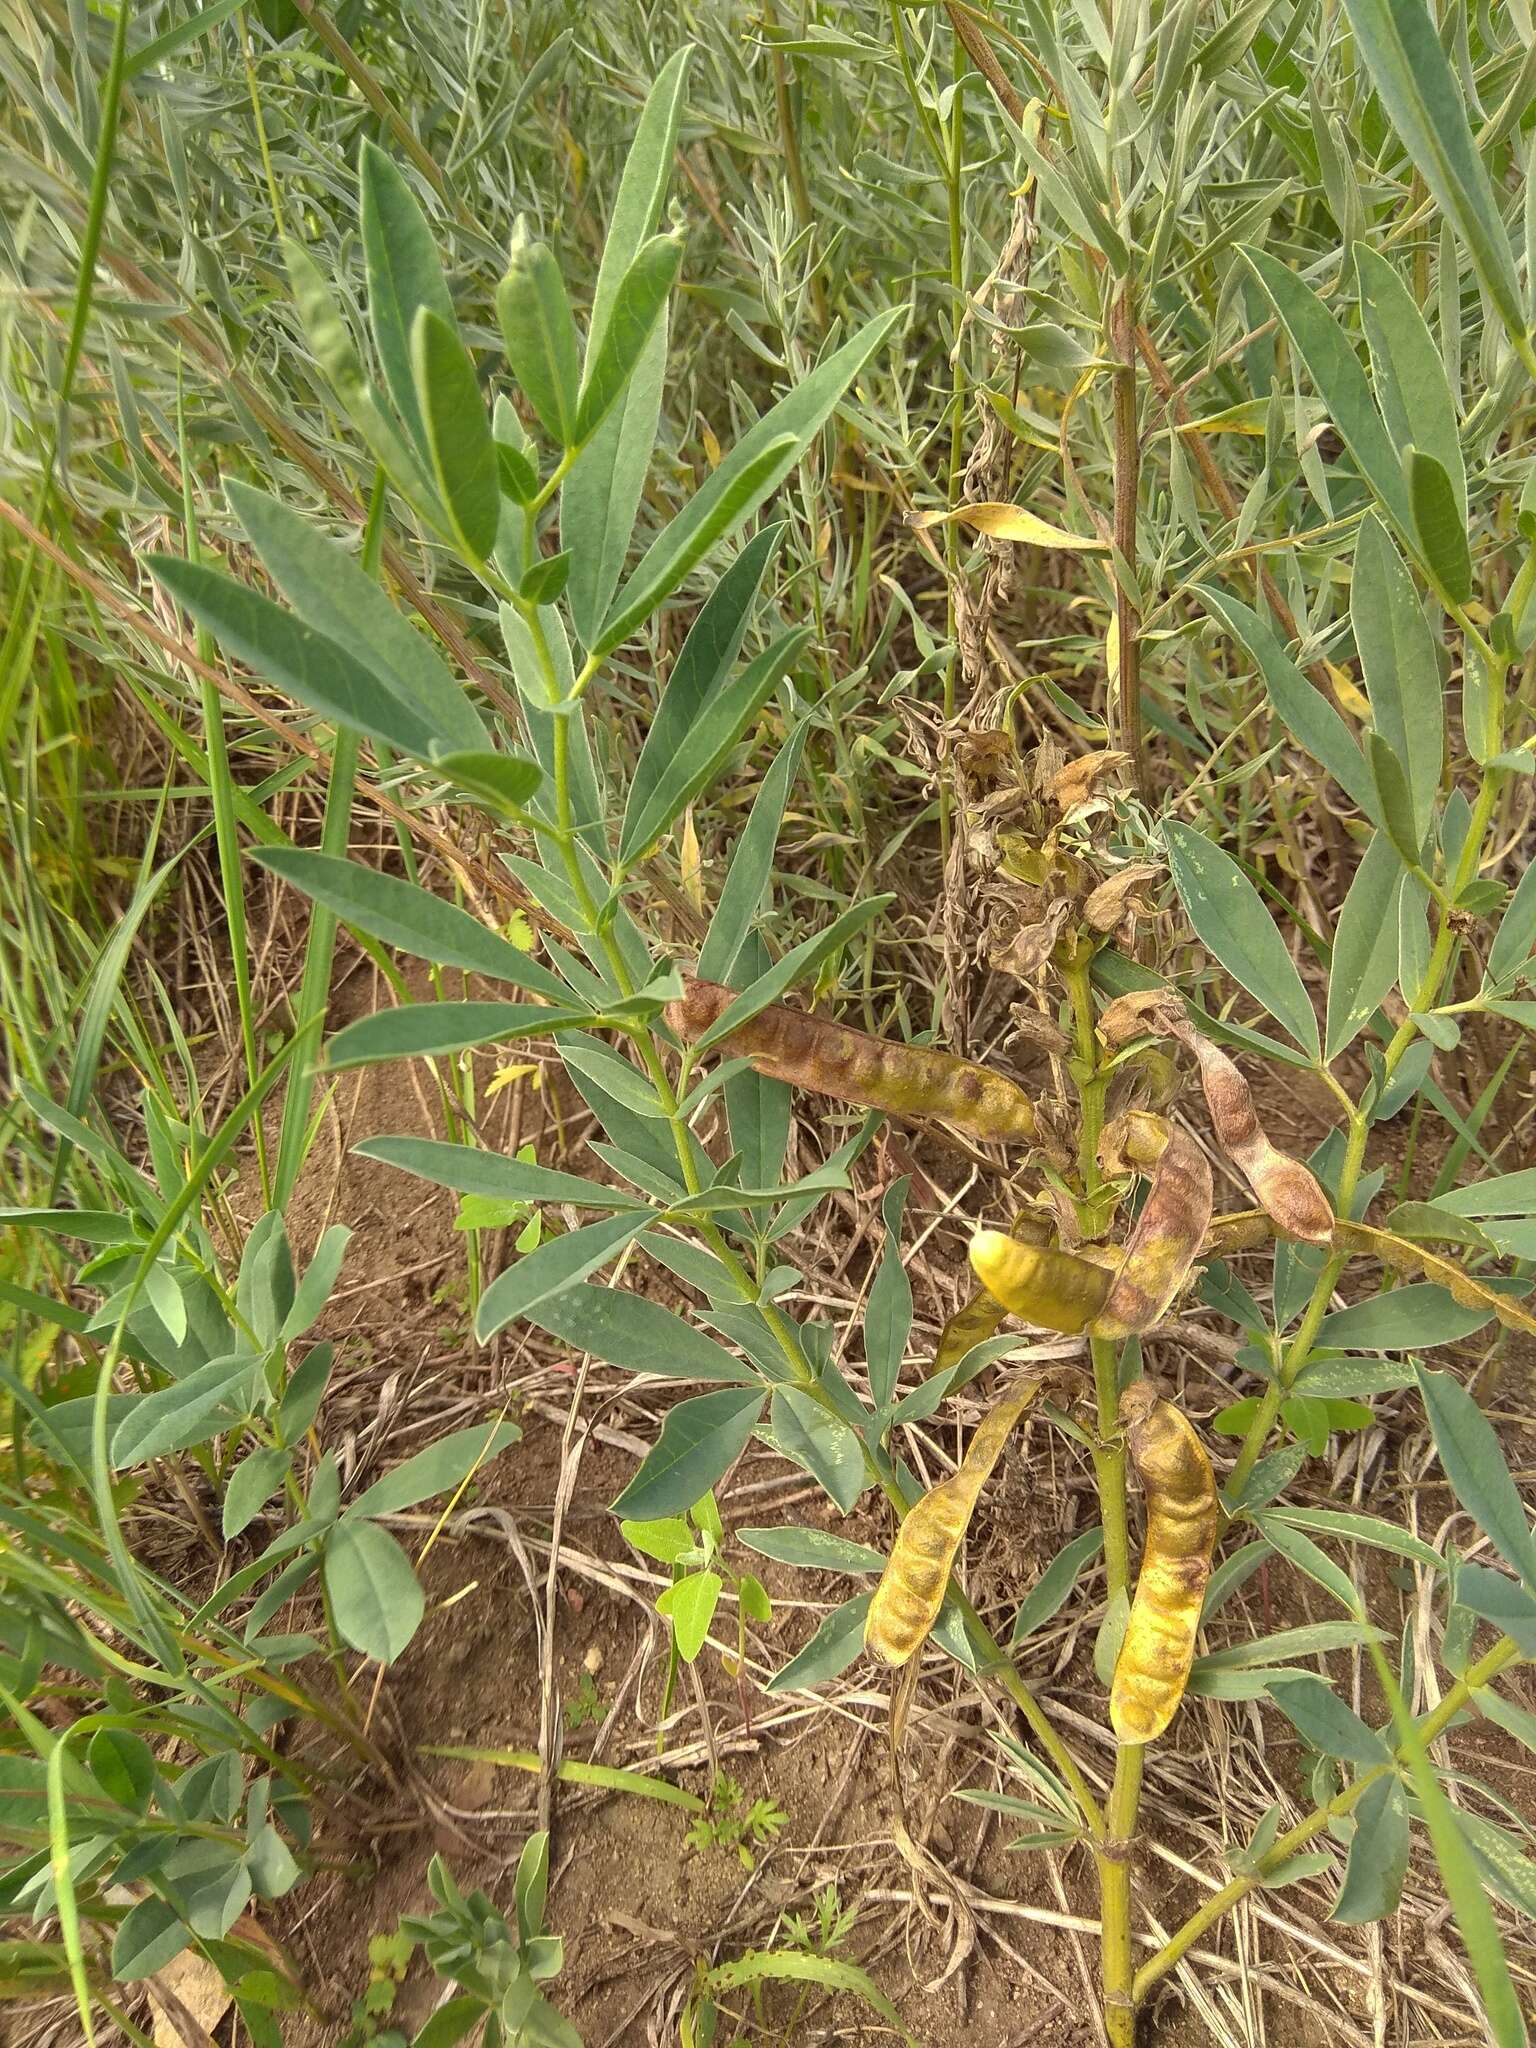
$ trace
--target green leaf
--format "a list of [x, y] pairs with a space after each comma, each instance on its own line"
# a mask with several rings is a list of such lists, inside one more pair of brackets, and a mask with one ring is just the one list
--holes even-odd
[[[777, 679], [773, 674], [764, 689], [741, 700], [740, 677], [733, 688], [727, 683], [753, 613], [764, 576], [786, 529], [781, 524], [763, 529], [748, 544], [716, 584], [689, 631], [660, 700], [633, 773], [620, 836], [619, 861], [627, 866], [662, 836], [706, 778], [713, 773]], [[734, 693], [741, 705], [727, 703]]]
[[[1302, 1508], [1287, 1506], [1269, 1510], [1263, 1520], [1267, 1523], [1280, 1522], [1295, 1528], [1385, 1550], [1433, 1570], [1444, 1572], [1447, 1561], [1429, 1545], [1393, 1523], [1376, 1517], [1340, 1510]], [[1406, 1369], [1401, 1384], [1412, 1384], [1411, 1372]]]
[[702, 1052], [780, 998], [796, 982], [810, 974], [883, 911], [895, 898], [886, 895], [866, 899], [845, 909], [829, 926], [799, 944], [750, 984], [696, 1042], [696, 1052]]
[[1406, 865], [1422, 864], [1424, 841], [1416, 829], [1412, 796], [1403, 767], [1390, 745], [1374, 730], [1367, 730], [1365, 736], [1367, 757], [1376, 790], [1375, 812]]
[[614, 1512], [629, 1518], [647, 1520], [684, 1512], [718, 1481], [736, 1460], [750, 1439], [762, 1405], [762, 1390], [726, 1389], [687, 1400], [667, 1411], [659, 1440], [614, 1504]]
[[523, 756], [479, 749], [458, 749], [436, 754], [432, 765], [441, 775], [489, 803], [501, 815], [516, 817], [524, 811], [545, 780], [540, 764]]
[[627, 1192], [519, 1158], [473, 1146], [431, 1139], [383, 1136], [362, 1141], [354, 1149], [358, 1156], [380, 1161], [459, 1193], [527, 1202], [570, 1203], [578, 1207], [649, 1212], [648, 1207]]
[[391, 694], [425, 721], [441, 746], [476, 751], [488, 746], [487, 732], [467, 693], [421, 631], [416, 630], [348, 550], [318, 528], [314, 521], [275, 498], [235, 479], [225, 486], [228, 503], [270, 575], [304, 622], [344, 648]]
[[656, 236], [642, 246], [622, 279], [599, 343], [590, 345], [575, 418], [576, 445], [584, 446], [617, 402], [638, 367], [665, 308], [681, 262], [682, 244], [676, 236], [666, 234]]
[[1536, 1168], [1528, 1168], [1513, 1173], [1489, 1177], [1436, 1196], [1436, 1206], [1461, 1217], [1480, 1218], [1536, 1218]]
[[1303, 1625], [1205, 1654], [1195, 1666], [1206, 1671], [1249, 1671], [1287, 1659], [1353, 1647], [1378, 1638], [1380, 1632], [1353, 1621], [1335, 1621]]
[[1084, 1570], [1096, 1560], [1103, 1547], [1103, 1530], [1095, 1524], [1068, 1542], [1044, 1570], [1019, 1607], [1010, 1638], [1010, 1645], [1016, 1645], [1054, 1618], [1074, 1589]]
[[190, 1946], [193, 1936], [174, 1907], [160, 1897], [149, 1897], [132, 1906], [116, 1930], [112, 1946], [112, 1978], [121, 1983], [137, 1982], [154, 1975]]
[[1244, 644], [1257, 662], [1267, 691], [1283, 726], [1361, 808], [1370, 813], [1374, 808], [1374, 787], [1359, 748], [1343, 719], [1296, 665], [1269, 619], [1224, 592], [1206, 584], [1195, 591], [1210, 613]]
[[783, 1454], [811, 1474], [845, 1515], [851, 1511], [866, 1483], [863, 1449], [849, 1424], [820, 1406], [806, 1388], [782, 1385], [773, 1390], [771, 1412], [773, 1436]]
[[503, 1002], [442, 1002], [409, 1003], [379, 1011], [344, 1028], [326, 1044], [326, 1064], [332, 1072], [394, 1058], [443, 1055], [491, 1043], [509, 1043], [521, 1038], [543, 1036], [564, 1026], [592, 1024], [589, 1010]]
[[1446, 1290], [1433, 1283], [1410, 1283], [1336, 1311], [1324, 1318], [1317, 1341], [1320, 1348], [1346, 1350], [1356, 1347], [1385, 1350], [1415, 1350], [1457, 1341], [1491, 1321], [1492, 1310], [1457, 1304]]
[[1536, 1657], [1536, 1597], [1502, 1572], [1474, 1564], [1462, 1563], [1455, 1576], [1455, 1598], [1457, 1605], [1493, 1623], [1501, 1633], [1513, 1639], [1525, 1657]]
[[1250, 247], [1239, 252], [1256, 273], [1339, 432], [1347, 444], [1368, 484], [1404, 532], [1411, 528], [1407, 488], [1397, 454], [1376, 405], [1368, 379], [1351, 342], [1337, 319], [1304, 281], [1272, 255]]
[[[1362, 1596], [1350, 1576], [1336, 1564], [1299, 1528], [1265, 1510], [1253, 1514], [1254, 1524], [1273, 1549], [1334, 1597], [1345, 1610], [1359, 1618], [1363, 1618]], [[1318, 1403], [1324, 1410], [1322, 1445], [1311, 1446], [1316, 1456], [1325, 1448], [1331, 1420], [1326, 1411], [1330, 1404]], [[1282, 1417], [1295, 1429], [1290, 1413], [1293, 1403], [1282, 1403]], [[1365, 1410], [1365, 1419], [1369, 1423], [1371, 1411]]]
[[256, 1448], [237, 1466], [226, 1488], [222, 1514], [222, 1532], [226, 1542], [230, 1542], [250, 1524], [281, 1483], [291, 1463], [289, 1450], [269, 1446]]
[[111, 1438], [110, 1460], [115, 1469], [121, 1469], [201, 1443], [245, 1415], [257, 1360], [251, 1353], [213, 1360], [165, 1388], [138, 1398]]
[[1410, 574], [1384, 526], [1374, 514], [1367, 514], [1359, 531], [1351, 589], [1351, 616], [1375, 728], [1403, 771], [1411, 799], [1415, 846], [1422, 846], [1432, 823], [1444, 757], [1444, 704], [1436, 645]]
[[1296, 967], [1258, 893], [1239, 866], [1216, 843], [1190, 827], [1171, 820], [1164, 827], [1175, 886], [1196, 935], [1234, 979], [1254, 997], [1315, 1060], [1321, 1050], [1315, 1014]]
[[1362, 1795], [1354, 1808], [1355, 1829], [1351, 1837], [1343, 1885], [1330, 1918], [1336, 1923], [1350, 1925], [1367, 1924], [1396, 1912], [1409, 1860], [1410, 1826], [1401, 1787], [1395, 1776], [1387, 1775], [1373, 1782]]
[[873, 1592], [865, 1592], [838, 1607], [822, 1622], [808, 1644], [770, 1680], [764, 1690], [772, 1696], [813, 1687], [835, 1678], [863, 1652], [864, 1623]]
[[787, 1565], [863, 1575], [882, 1573], [886, 1562], [885, 1554], [870, 1546], [859, 1544], [820, 1528], [806, 1527], [739, 1528], [735, 1532], [738, 1539], [753, 1551]]
[[326, 277], [304, 247], [287, 239], [282, 245], [294, 296], [311, 354], [339, 397], [340, 403], [378, 462], [412, 503], [430, 511], [434, 506], [433, 488], [407, 442], [388, 415], [364, 368], [345, 323], [337, 309]]
[[96, 1730], [89, 1742], [86, 1759], [90, 1773], [107, 1797], [126, 1809], [141, 1816], [147, 1812], [154, 1785], [156, 1769], [153, 1753], [143, 1739], [127, 1729], [102, 1727]]
[[1325, 1058], [1331, 1063], [1350, 1045], [1396, 982], [1399, 967], [1398, 900], [1405, 872], [1401, 858], [1386, 834], [1380, 832], [1371, 837], [1338, 915], [1328, 983]]
[[[623, 393], [567, 475], [561, 495], [561, 534], [573, 557], [568, 596], [575, 627], [585, 645], [591, 646], [618, 584], [651, 462], [663, 394], [667, 351], [667, 323], [664, 311], [654, 327]], [[614, 203], [597, 280], [588, 335], [588, 355], [600, 350], [619, 287], [640, 247], [654, 231], [673, 160], [691, 49], [686, 46], [673, 55], [654, 82], [639, 120]]]
[[1404, 455], [1413, 525], [1422, 558], [1445, 592], [1459, 605], [1469, 602], [1473, 594], [1473, 572], [1465, 515], [1457, 503], [1451, 479], [1437, 457], [1411, 446]]
[[1463, 99], [1425, 0], [1344, 0], [1360, 51], [1387, 113], [1441, 211], [1466, 247], [1480, 280], [1512, 337], [1523, 338], [1528, 331], [1509, 234], [1504, 227], [1490, 180], [1470, 130]]
[[482, 1423], [455, 1431], [404, 1461], [348, 1504], [342, 1522], [360, 1516], [379, 1516], [401, 1512], [441, 1493], [453, 1491], [522, 1435], [517, 1425], [505, 1420]]
[[705, 1643], [723, 1585], [721, 1578], [713, 1571], [706, 1570], [684, 1576], [663, 1592], [656, 1601], [656, 1610], [671, 1622], [678, 1654], [686, 1664], [694, 1662]]
[[501, 503], [498, 460], [485, 405], [473, 365], [456, 328], [425, 305], [418, 310], [412, 332], [412, 365], [434, 478], [459, 543], [472, 558], [484, 561], [495, 548]]
[[872, 1397], [878, 1410], [886, 1411], [893, 1399], [911, 1330], [913, 1307], [911, 1284], [904, 1263], [900, 1238], [901, 1220], [911, 1177], [904, 1175], [894, 1181], [883, 1197], [884, 1250], [870, 1289], [864, 1320], [865, 1353]]
[[538, 1305], [583, 1280], [608, 1262], [645, 1227], [646, 1218], [631, 1211], [604, 1219], [548, 1241], [501, 1273], [482, 1294], [475, 1316], [476, 1341], [486, 1343], [510, 1322], [527, 1316]]
[[696, 1535], [682, 1517], [667, 1517], [645, 1522], [626, 1520], [620, 1523], [620, 1535], [634, 1547], [655, 1560], [670, 1566], [686, 1553], [697, 1547]]
[[359, 157], [360, 223], [365, 262], [369, 319], [386, 387], [418, 447], [425, 453], [428, 446], [412, 373], [411, 336], [417, 312], [425, 306], [451, 327], [455, 316], [439, 258], [437, 239], [402, 172], [382, 150], [365, 137]]
[[656, 1301], [615, 1288], [583, 1283], [564, 1290], [528, 1310], [526, 1319], [581, 1354], [589, 1354], [628, 1371], [673, 1378], [755, 1384], [751, 1372], [715, 1341]]
[[1462, 519], [1466, 512], [1466, 485], [1456, 406], [1441, 354], [1413, 294], [1390, 262], [1360, 239], [1353, 244], [1362, 319], [1371, 357], [1375, 388], [1387, 427], [1400, 458], [1413, 446], [1433, 456], [1446, 472]]
[[[1536, 946], [1536, 862], [1526, 866], [1502, 916], [1488, 955], [1487, 982], [1495, 986], [1511, 980], [1526, 967]], [[1536, 1191], [1536, 1174], [1532, 1174], [1533, 1191]]]
[[[698, 958], [697, 973], [701, 979], [730, 983], [771, 880], [775, 851], [787, 801], [803, 751], [807, 728], [803, 722], [785, 740], [760, 786], [745, 827], [736, 842], [727, 873]], [[1533, 944], [1536, 940], [1536, 914], [1533, 910]]]
[[1520, 1494], [1495, 1431], [1467, 1389], [1450, 1374], [1414, 1367], [1442, 1467], [1457, 1499], [1526, 1586], [1536, 1591], [1536, 1546]]
[[747, 432], [691, 500], [656, 539], [613, 604], [592, 651], [605, 654], [626, 640], [679, 584], [706, 552], [738, 526], [778, 487], [832, 413], [847, 388], [907, 312], [897, 306], [874, 319], [802, 381]]
[[559, 264], [548, 244], [529, 240], [520, 230], [511, 252], [508, 271], [496, 289], [496, 305], [509, 366], [545, 429], [564, 449], [575, 447], [579, 378], [579, 355], [576, 329]]
[[1300, 1673], [1272, 1681], [1269, 1691], [1276, 1704], [1313, 1748], [1321, 1753], [1365, 1768], [1390, 1760], [1390, 1746], [1339, 1698], [1325, 1679], [1313, 1674]]
[[264, 596], [209, 566], [171, 556], [150, 554], [145, 563], [164, 588], [213, 636], [222, 650], [333, 723], [384, 742], [413, 757], [427, 758], [439, 733], [414, 703], [399, 696], [344, 646]]
[[335, 914], [339, 919], [392, 947], [443, 966], [455, 967], [544, 995], [563, 1008], [569, 1006], [571, 992], [546, 969], [466, 911], [409, 882], [340, 857], [298, 848], [273, 848], [254, 851], [249, 857]]
[[380, 1663], [389, 1664], [404, 1652], [419, 1627], [426, 1604], [411, 1561], [396, 1540], [376, 1522], [359, 1518], [340, 1521], [326, 1539], [321, 1569], [339, 1635], [354, 1649]]
[[[723, 463], [710, 480], [654, 542], [616, 599], [592, 650], [594, 656], [606, 655], [627, 640], [680, 585], [710, 550], [746, 521], [786, 476], [801, 448], [793, 436], [783, 435], [758, 448], [747, 463]], [[708, 517], [683, 526], [689, 510], [709, 493]], [[711, 485], [729, 471], [728, 488], [712, 494]]]

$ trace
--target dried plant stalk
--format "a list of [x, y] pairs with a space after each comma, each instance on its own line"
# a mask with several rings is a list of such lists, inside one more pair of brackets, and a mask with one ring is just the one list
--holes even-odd
[[1162, 1318], [1186, 1280], [1202, 1246], [1214, 1206], [1209, 1162], [1191, 1138], [1162, 1119], [1140, 1113], [1105, 1131], [1109, 1154], [1152, 1169], [1152, 1184], [1126, 1247], [1125, 1257], [1101, 1313], [1091, 1325], [1095, 1336], [1121, 1338], [1149, 1330]]
[[1044, 1377], [1036, 1376], [1018, 1381], [989, 1411], [975, 1433], [957, 1472], [930, 1490], [905, 1516], [866, 1617], [865, 1642], [872, 1654], [891, 1667], [903, 1666], [918, 1650], [938, 1618], [951, 1569], [983, 1487], [995, 1465], [1009, 1433], [1039, 1395]]
[[1077, 1334], [1087, 1329], [1109, 1298], [1114, 1275], [1102, 1265], [1059, 1249], [1025, 1244], [1003, 1232], [983, 1229], [975, 1234], [968, 1249], [972, 1268], [988, 1293], [1002, 1308], [1034, 1326], [1066, 1334]]
[[1111, 1721], [1117, 1740], [1126, 1746], [1150, 1742], [1165, 1732], [1184, 1694], [1190, 1672], [1218, 1527], [1218, 1500], [1211, 1463], [1190, 1422], [1145, 1379], [1130, 1386], [1121, 1398], [1118, 1415], [1146, 1497], [1147, 1533], [1133, 1603], [1111, 1685]]
[[[721, 1049], [750, 1060], [760, 1072], [806, 1090], [898, 1115], [941, 1119], [982, 1142], [1031, 1144], [1039, 1130], [1034, 1109], [1025, 1091], [1004, 1076], [948, 1053], [887, 1040], [783, 1006], [770, 1006], [727, 1035]], [[682, 1001], [667, 1006], [667, 1023], [686, 1040], [698, 1037], [722, 1016], [736, 993], [720, 984], [690, 979]]]

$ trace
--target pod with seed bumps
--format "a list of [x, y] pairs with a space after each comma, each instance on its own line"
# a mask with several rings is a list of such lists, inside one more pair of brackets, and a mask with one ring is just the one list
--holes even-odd
[[1147, 1380], [1137, 1381], [1120, 1397], [1119, 1418], [1146, 1500], [1146, 1536], [1134, 1599], [1111, 1684], [1111, 1723], [1118, 1742], [1127, 1746], [1152, 1742], [1166, 1730], [1182, 1699], [1190, 1673], [1218, 1527], [1218, 1496], [1209, 1458], [1188, 1419]]
[[873, 1655], [889, 1667], [906, 1665], [930, 1633], [942, 1606], [950, 1572], [981, 1492], [1012, 1429], [1036, 1398], [1044, 1382], [1038, 1376], [1019, 1382], [991, 1408], [976, 1431], [957, 1472], [933, 1488], [906, 1514], [866, 1616], [865, 1643]]
[[1120, 1338], [1150, 1330], [1165, 1314], [1188, 1277], [1201, 1248], [1213, 1209], [1212, 1176], [1205, 1155], [1189, 1136], [1162, 1119], [1139, 1111], [1105, 1132], [1109, 1155], [1152, 1172], [1151, 1186], [1127, 1244], [1124, 1259], [1102, 1311], [1090, 1325], [1094, 1336]]
[[[939, 1119], [983, 1142], [1032, 1144], [1039, 1130], [1034, 1108], [1022, 1088], [997, 1072], [943, 1051], [884, 1039], [784, 1006], [773, 1004], [729, 1032], [720, 1046], [728, 1054], [747, 1058], [759, 1072], [800, 1088], [892, 1114]], [[682, 999], [667, 1006], [666, 1021], [684, 1040], [698, 1038], [723, 1016], [737, 992], [716, 983], [690, 979]]]
[[1088, 1328], [1109, 1297], [1113, 1276], [1106, 1268], [1060, 1249], [1025, 1244], [1003, 1232], [983, 1229], [975, 1234], [968, 1249], [971, 1267], [989, 1295], [1011, 1313], [1036, 1326], [1065, 1334], [1077, 1334]]

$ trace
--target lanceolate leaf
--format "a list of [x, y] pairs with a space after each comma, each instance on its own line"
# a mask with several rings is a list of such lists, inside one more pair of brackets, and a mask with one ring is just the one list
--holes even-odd
[[1405, 872], [1401, 858], [1384, 832], [1371, 837], [1339, 914], [1329, 977], [1325, 1055], [1332, 1062], [1352, 1041], [1396, 982], [1399, 967], [1398, 898]]
[[620, 861], [628, 861], [659, 837], [684, 805], [662, 800], [669, 782], [679, 785], [687, 780], [690, 757], [709, 758], [710, 748], [698, 726], [728, 679], [756, 605], [763, 578], [784, 534], [780, 523], [756, 534], [719, 581], [697, 616], [678, 655], [634, 769], [620, 841]]
[[414, 757], [426, 758], [440, 733], [413, 701], [402, 697], [340, 643], [256, 591], [203, 564], [172, 556], [150, 555], [147, 564], [160, 583], [207, 629], [225, 652], [333, 723], [381, 740]]
[[386, 388], [424, 455], [426, 442], [412, 373], [410, 339], [417, 311], [425, 305], [451, 326], [454, 318], [452, 302], [444, 279], [434, 234], [401, 170], [372, 140], [364, 139], [359, 160], [360, 221], [367, 277], [368, 312]]
[[807, 938], [751, 983], [696, 1042], [701, 1052], [758, 1014], [838, 950], [885, 909], [893, 899], [889, 896], [878, 896], [848, 907], [825, 929]]
[[595, 643], [598, 651], [609, 651], [627, 638], [674, 589], [707, 549], [735, 529], [776, 489], [832, 413], [847, 388], [905, 315], [905, 308], [893, 308], [873, 320], [804, 379], [745, 434], [702, 487], [657, 538], [612, 606]]
[[[667, 317], [663, 309], [622, 394], [572, 468], [561, 491], [561, 534], [573, 557], [567, 599], [582, 643], [591, 645], [619, 582], [652, 454], [663, 391], [667, 346]], [[640, 117], [613, 208], [595, 290], [588, 339], [589, 356], [602, 347], [619, 286], [640, 247], [654, 231], [672, 164], [691, 48], [676, 52], [658, 75]]]
[[1332, 312], [1304, 282], [1274, 257], [1255, 248], [1241, 252], [1256, 272], [1332, 418], [1370, 486], [1402, 531], [1411, 529], [1407, 488], [1397, 455], [1351, 341]]
[[1358, 538], [1351, 590], [1351, 614], [1375, 728], [1400, 765], [1409, 789], [1416, 842], [1421, 844], [1429, 829], [1444, 758], [1444, 707], [1436, 645], [1410, 574], [1380, 520], [1367, 514]]
[[522, 238], [513, 247], [508, 270], [497, 289], [496, 302], [509, 366], [545, 429], [561, 447], [574, 447], [579, 383], [578, 343], [572, 313], [557, 259], [548, 245]]
[[576, 1206], [615, 1210], [644, 1208], [632, 1195], [567, 1173], [479, 1147], [423, 1138], [382, 1136], [362, 1141], [354, 1149], [359, 1156], [377, 1160], [458, 1192], [508, 1200], [569, 1203]]
[[1355, 1831], [1351, 1838], [1344, 1882], [1331, 1918], [1342, 1925], [1364, 1924], [1383, 1918], [1396, 1911], [1407, 1869], [1410, 1844], [1409, 1820], [1401, 1787], [1395, 1775], [1386, 1775], [1369, 1786], [1354, 1809]]
[[809, 1643], [770, 1680], [765, 1690], [773, 1696], [830, 1682], [862, 1654], [865, 1617], [873, 1596], [873, 1591], [860, 1594], [836, 1609], [823, 1621]]
[[753, 1376], [747, 1367], [699, 1329], [652, 1299], [587, 1281], [567, 1289], [532, 1307], [525, 1318], [580, 1354], [589, 1354], [630, 1372], [673, 1378], [753, 1384]]
[[1460, 90], [1441, 43], [1436, 22], [1424, 0], [1344, 0], [1356, 39], [1383, 103], [1416, 168], [1466, 246], [1483, 285], [1512, 336], [1524, 337], [1528, 330], [1509, 234], [1505, 229], [1490, 180], [1472, 135]]
[[1536, 1544], [1526, 1511], [1494, 1429], [1466, 1388], [1451, 1374], [1416, 1366], [1415, 1370], [1441, 1463], [1456, 1497], [1527, 1587], [1536, 1591]]
[[1436, 457], [1411, 445], [1404, 454], [1413, 525], [1420, 557], [1447, 596], [1458, 604], [1467, 604], [1473, 593], [1473, 570], [1465, 514], [1458, 505], [1450, 476]]
[[578, 446], [586, 444], [621, 396], [640, 361], [661, 316], [681, 262], [682, 247], [673, 235], [655, 236], [640, 249], [620, 285], [600, 343], [591, 344], [577, 410], [575, 428]]
[[1242, 642], [1257, 661], [1269, 696], [1284, 727], [1367, 813], [1373, 809], [1375, 792], [1364, 759], [1346, 724], [1325, 697], [1309, 681], [1292, 660], [1277, 632], [1267, 619], [1227, 593], [1204, 584], [1197, 591], [1206, 608]]
[[470, 554], [484, 560], [495, 546], [500, 510], [499, 467], [487, 412], [473, 365], [455, 327], [424, 306], [418, 311], [412, 334], [412, 365], [435, 482], [458, 538]]
[[668, 1411], [659, 1440], [613, 1506], [614, 1513], [641, 1521], [684, 1512], [723, 1476], [748, 1443], [763, 1402], [762, 1389], [745, 1390], [726, 1389], [685, 1401]]
[[[792, 732], [779, 751], [762, 783], [745, 827], [737, 841], [720, 895], [697, 960], [698, 978], [734, 984], [734, 971], [772, 876], [774, 855], [789, 793], [800, 759], [807, 729], [803, 723]], [[1531, 898], [1536, 909], [1535, 888]]]
[[402, 1512], [438, 1494], [454, 1490], [521, 1435], [519, 1428], [509, 1421], [483, 1423], [455, 1431], [411, 1457], [364, 1490], [347, 1507], [344, 1519]]
[[1443, 360], [1417, 302], [1392, 264], [1360, 239], [1354, 249], [1362, 318], [1369, 347], [1376, 390], [1389, 433], [1401, 457], [1411, 444], [1434, 456], [1447, 472], [1463, 519], [1466, 513], [1466, 485], [1456, 408]]
[[1267, 1010], [1313, 1058], [1321, 1051], [1315, 1014], [1296, 967], [1259, 894], [1236, 863], [1217, 844], [1189, 827], [1173, 821], [1164, 828], [1176, 887], [1194, 931], [1234, 979]]
[[[645, 1227], [646, 1218], [628, 1210], [545, 1242], [499, 1275], [483, 1293], [475, 1317], [476, 1340], [485, 1343], [509, 1323], [528, 1315], [532, 1309], [586, 1278], [608, 1262]], [[701, 1486], [692, 1498], [705, 1489]]]
[[482, 1045], [544, 1035], [565, 1026], [590, 1026], [593, 1020], [590, 1011], [533, 1004], [446, 1001], [404, 1005], [375, 1012], [340, 1030], [326, 1045], [326, 1063], [333, 1071], [393, 1058], [442, 1055]]
[[455, 967], [543, 994], [564, 1008], [571, 994], [548, 970], [462, 909], [405, 880], [375, 871], [343, 858], [299, 848], [274, 848], [252, 853], [251, 858], [333, 912], [338, 918], [388, 945], [443, 966]]
[[229, 504], [266, 568], [301, 619], [352, 654], [389, 691], [421, 716], [444, 747], [479, 751], [489, 746], [488, 735], [465, 689], [435, 651], [426, 635], [414, 628], [346, 548], [318, 529], [314, 522], [280, 500], [233, 479], [225, 486]]

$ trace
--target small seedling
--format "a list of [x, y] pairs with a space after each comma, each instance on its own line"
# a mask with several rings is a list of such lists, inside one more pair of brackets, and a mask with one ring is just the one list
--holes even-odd
[[701, 1853], [711, 1849], [735, 1851], [745, 1870], [756, 1868], [755, 1850], [772, 1843], [789, 1819], [787, 1814], [770, 1798], [759, 1797], [749, 1802], [745, 1789], [723, 1772], [716, 1777], [710, 1789], [708, 1811], [694, 1819], [685, 1838], [689, 1847]]

